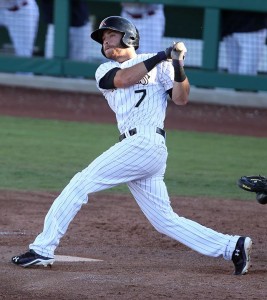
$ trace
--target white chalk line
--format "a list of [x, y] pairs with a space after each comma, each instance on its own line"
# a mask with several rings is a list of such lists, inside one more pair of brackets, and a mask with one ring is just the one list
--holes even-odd
[[0, 235], [4, 235], [2, 236], [7, 235], [29, 235], [31, 234], [24, 232], [26, 231], [0, 231]]
[[[55, 260], [58, 262], [99, 262], [104, 260], [88, 258], [72, 256], [60, 255], [55, 255]], [[0, 236], [20, 235], [29, 235], [29, 233], [27, 233], [24, 231], [0, 231]]]
[[89, 262], [103, 261], [98, 259], [87, 258], [72, 256], [59, 255], [55, 255], [55, 258], [56, 262], [88, 262], [91, 261]]

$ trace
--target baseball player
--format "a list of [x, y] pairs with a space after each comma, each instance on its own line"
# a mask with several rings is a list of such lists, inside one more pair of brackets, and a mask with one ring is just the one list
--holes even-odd
[[121, 12], [121, 16], [128, 19], [131, 22], [135, 24], [138, 29], [140, 38], [140, 43], [137, 53], [156, 53], [161, 50], [162, 39], [164, 34], [165, 28], [165, 22], [164, 5], [162, 4], [133, 3], [126, 2], [121, 3], [122, 8]]
[[232, 74], [253, 75], [257, 75], [258, 71], [259, 63], [263, 55], [266, 42], [267, 32], [267, 13], [244, 11], [232, 11], [226, 10], [222, 12], [222, 36], [225, 44], [228, 72]]
[[9, 35], [14, 47], [15, 52], [16, 56], [31, 57], [33, 53], [35, 40], [37, 32], [39, 17], [39, 9], [35, 1], [36, 0], [0, 0], [0, 26], [5, 26], [9, 33]]
[[[92, 30], [92, 25], [89, 19], [89, 10], [87, 1], [73, 0], [70, 3], [70, 16], [69, 39], [68, 58], [79, 61], [88, 60], [90, 55], [90, 47], [88, 41], [88, 37]], [[43, 0], [39, 3], [41, 3], [43, 10], [45, 22], [48, 24], [45, 42], [45, 58], [54, 58], [54, 39], [55, 35], [54, 16], [53, 12], [54, 6], [54, 0]]]
[[252, 246], [251, 238], [219, 233], [178, 215], [173, 211], [163, 178], [165, 172], [168, 153], [165, 142], [166, 134], [163, 128], [167, 104], [168, 94], [176, 105], [184, 105], [188, 102], [189, 92], [189, 82], [184, 70], [183, 64], [186, 48], [182, 42], [176, 43], [165, 50], [154, 54], [135, 54], [139, 44], [139, 35], [135, 26], [126, 19], [119, 16], [112, 16], [103, 20], [98, 29], [91, 33], [91, 38], [102, 45], [102, 54], [109, 60], [99, 66], [96, 72], [96, 81], [98, 87], [105, 97], [111, 109], [115, 112], [120, 134], [118, 142], [102, 154], [81, 171], [75, 175], [54, 202], [46, 215], [43, 230], [29, 246], [29, 251], [21, 255], [12, 257], [12, 263], [25, 267], [33, 265], [51, 265], [54, 261], [54, 252], [70, 223], [83, 204], [87, 203], [89, 194], [126, 183], [142, 211], [156, 230], [172, 238], [198, 252], [213, 257], [223, 256], [224, 260], [233, 260], [236, 276], [247, 273], [250, 263], [250, 254]]

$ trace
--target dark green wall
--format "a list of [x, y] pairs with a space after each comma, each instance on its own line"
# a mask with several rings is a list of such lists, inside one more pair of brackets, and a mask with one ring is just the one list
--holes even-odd
[[165, 28], [165, 36], [177, 36], [187, 38], [202, 39], [203, 27], [204, 10], [200, 8], [189, 8], [173, 6], [165, 6], [166, 27]]

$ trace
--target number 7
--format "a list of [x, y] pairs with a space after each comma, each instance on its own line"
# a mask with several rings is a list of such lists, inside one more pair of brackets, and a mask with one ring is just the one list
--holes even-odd
[[135, 93], [143, 93], [140, 99], [136, 104], [135, 107], [139, 107], [139, 106], [144, 99], [146, 95], [146, 89], [141, 89], [143, 90], [136, 90]]

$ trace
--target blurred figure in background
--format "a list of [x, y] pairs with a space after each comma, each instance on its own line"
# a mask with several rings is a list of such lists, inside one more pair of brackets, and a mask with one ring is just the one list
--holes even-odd
[[138, 29], [140, 37], [140, 44], [137, 53], [156, 53], [162, 49], [162, 39], [164, 35], [165, 27], [165, 21], [164, 6], [161, 4], [153, 4], [135, 3], [121, 2], [122, 9], [121, 14], [122, 17], [126, 18], [134, 24]]
[[226, 48], [227, 64], [228, 72], [232, 74], [257, 75], [258, 66], [263, 53], [266, 41], [267, 15], [266, 13], [243, 11], [222, 11], [222, 37]]
[[39, 18], [39, 9], [37, 4], [35, 0], [0, 0], [0, 26], [5, 26], [9, 34], [10, 39], [13, 44], [14, 49], [16, 56], [31, 57], [34, 51], [34, 46], [37, 33]]
[[[88, 60], [90, 50], [89, 49], [88, 39], [92, 30], [92, 26], [89, 20], [89, 10], [87, 1], [71, 0], [70, 5], [70, 17], [69, 40], [69, 53], [68, 58], [81, 61]], [[42, 8], [44, 15], [45, 22], [48, 24], [46, 36], [45, 47], [45, 58], [51, 58], [55, 55], [53, 54], [54, 48], [54, 0], [41, 0]]]

